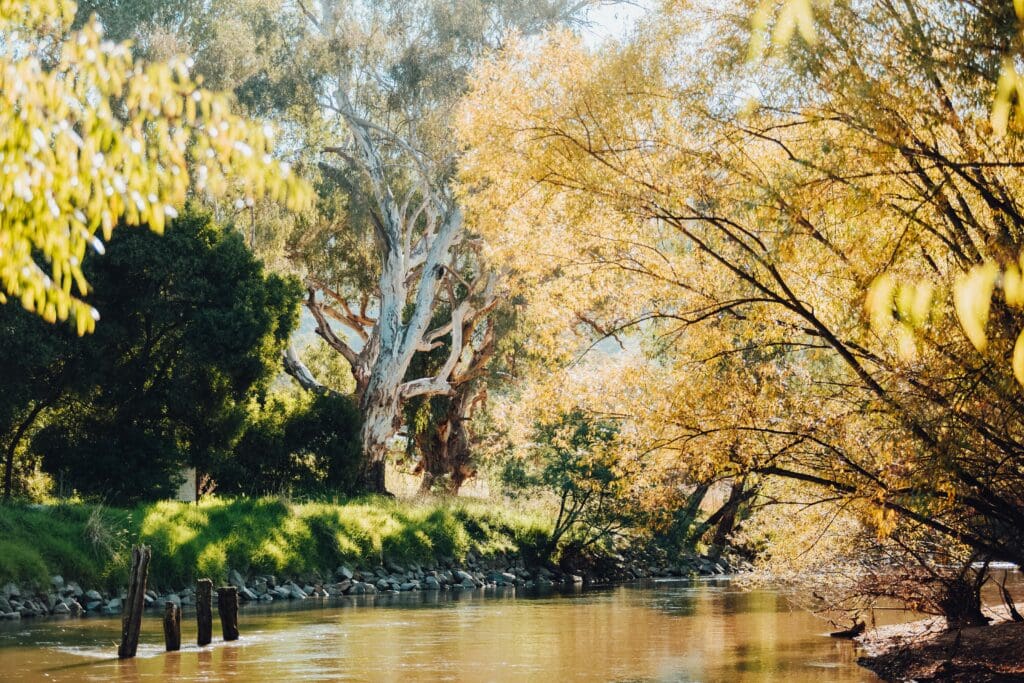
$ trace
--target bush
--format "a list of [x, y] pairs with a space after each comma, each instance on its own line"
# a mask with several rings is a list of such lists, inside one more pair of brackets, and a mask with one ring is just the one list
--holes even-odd
[[262, 405], [256, 404], [251, 412], [248, 427], [230, 457], [220, 461], [211, 471], [219, 492], [229, 494], [262, 495], [284, 493], [294, 496], [310, 496], [327, 493], [345, 496], [356, 493], [362, 457], [359, 436], [360, 423], [358, 408], [353, 397], [334, 394], [322, 395], [275, 392]]

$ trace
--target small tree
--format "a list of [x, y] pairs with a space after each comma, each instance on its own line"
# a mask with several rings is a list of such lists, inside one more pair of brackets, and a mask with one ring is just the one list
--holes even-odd
[[629, 502], [630, 481], [629, 472], [621, 466], [616, 448], [619, 428], [614, 422], [598, 419], [578, 409], [563, 414], [552, 420], [535, 424], [533, 444], [525, 458], [513, 458], [506, 462], [502, 477], [505, 483], [514, 489], [532, 494], [543, 491], [554, 495], [558, 508], [550, 537], [538, 550], [540, 561], [549, 560], [564, 539], [571, 538], [577, 551], [581, 551], [607, 539], [628, 526], [635, 514]]

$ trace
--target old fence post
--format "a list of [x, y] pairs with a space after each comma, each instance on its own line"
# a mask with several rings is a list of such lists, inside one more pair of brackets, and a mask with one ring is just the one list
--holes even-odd
[[181, 623], [181, 610], [175, 602], [167, 601], [166, 606], [163, 624], [166, 648], [167, 652], [180, 650], [181, 642], [180, 621]]
[[212, 639], [212, 581], [209, 579], [199, 579], [197, 583], [197, 611], [198, 633], [197, 642], [199, 646], [204, 646], [209, 644]]
[[237, 587], [226, 587], [218, 588], [218, 612], [222, 627], [223, 637], [224, 641], [231, 641], [239, 639], [238, 620], [238, 600]]
[[123, 607], [121, 644], [118, 649], [118, 657], [122, 659], [131, 658], [136, 655], [143, 613], [148, 569], [151, 557], [151, 549], [143, 545], [132, 547], [132, 560], [128, 594]]

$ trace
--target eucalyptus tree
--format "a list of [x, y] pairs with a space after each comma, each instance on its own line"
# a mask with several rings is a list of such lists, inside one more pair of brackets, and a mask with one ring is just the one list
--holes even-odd
[[[235, 94], [251, 113], [279, 120], [298, 167], [318, 184], [318, 207], [283, 226], [289, 236], [278, 244], [289, 265], [303, 277], [307, 289], [306, 304], [320, 339], [349, 362], [362, 408], [366, 487], [383, 491], [383, 465], [390, 442], [402, 426], [402, 405], [416, 397], [454, 397], [468, 391], [491, 355], [493, 329], [488, 317], [500, 300], [500, 278], [484, 262], [474, 230], [466, 224], [459, 199], [449, 182], [460, 150], [451, 131], [452, 114], [474, 64], [484, 53], [499, 48], [511, 33], [532, 34], [555, 25], [581, 25], [599, 0], [521, 0], [399, 1], [339, 0], [251, 3], [228, 0], [210, 3], [181, 2], [159, 9], [143, 1], [93, 0], [91, 7], [105, 21], [131, 32], [125, 14], [134, 14], [139, 43], [155, 49], [154, 35], [167, 34], [163, 42], [196, 53], [197, 70], [215, 69], [208, 77], [218, 83], [223, 71], [238, 73]], [[285, 366], [304, 387], [324, 390], [292, 349], [285, 357]], [[422, 376], [409, 375], [415, 356], [443, 350], [443, 360]], [[448, 435], [463, 429], [464, 420], [453, 419], [437, 433]], [[237, 43], [240, 55], [224, 52]], [[274, 211], [255, 206], [268, 219]]]

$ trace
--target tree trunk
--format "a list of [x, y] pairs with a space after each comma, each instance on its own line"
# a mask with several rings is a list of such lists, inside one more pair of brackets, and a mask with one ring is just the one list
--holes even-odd
[[361, 438], [364, 458], [361, 480], [364, 490], [370, 493], [388, 495], [385, 484], [385, 467], [390, 441], [398, 431], [401, 425], [401, 413], [398, 387], [396, 383], [376, 382], [372, 382], [363, 395], [360, 404], [362, 416]]
[[415, 471], [422, 474], [420, 493], [427, 493], [436, 490], [448, 495], [457, 495], [463, 483], [477, 473], [471, 462], [471, 441], [468, 427], [472, 405], [478, 396], [460, 386], [449, 401], [448, 408], [444, 417], [439, 423], [430, 426], [426, 432], [417, 435], [416, 444], [422, 458]]
[[745, 478], [740, 478], [733, 482], [728, 499], [724, 504], [711, 544], [709, 559], [716, 562], [720, 557], [736, 525], [736, 518], [741, 504], [751, 496], [745, 490]]

